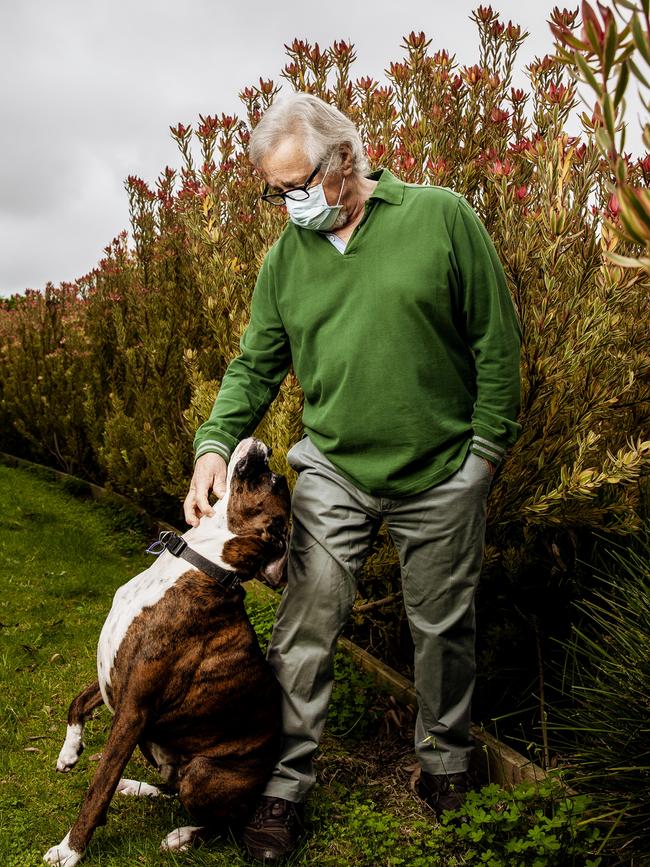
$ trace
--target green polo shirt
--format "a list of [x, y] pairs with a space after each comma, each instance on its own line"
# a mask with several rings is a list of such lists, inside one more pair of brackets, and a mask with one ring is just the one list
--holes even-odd
[[364, 215], [341, 254], [324, 235], [289, 223], [262, 263], [252, 298], [250, 322], [240, 342], [241, 354], [230, 363], [209, 418], [198, 430], [195, 439], [196, 457], [216, 451], [228, 459], [238, 441], [254, 432], [292, 363], [304, 393], [303, 421], [306, 434], [344, 476], [366, 492], [387, 497], [414, 494], [444, 480], [460, 466], [468, 448], [497, 464], [518, 434], [520, 332], [502, 268], [486, 230], [464, 198], [446, 188], [405, 184], [385, 169], [370, 176], [379, 182], [365, 206]]

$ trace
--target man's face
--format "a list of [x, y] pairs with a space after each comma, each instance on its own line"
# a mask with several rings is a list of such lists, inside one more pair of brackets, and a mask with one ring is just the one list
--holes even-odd
[[[292, 188], [301, 187], [313, 172], [316, 166], [310, 162], [303, 149], [299, 140], [293, 136], [289, 136], [281, 141], [272, 152], [268, 154], [260, 167], [263, 178], [272, 190], [282, 192]], [[325, 163], [311, 182], [310, 188], [323, 182], [323, 187], [328, 203], [333, 205], [337, 202], [341, 186], [342, 178], [340, 174], [334, 174], [331, 170], [325, 175], [327, 166]], [[345, 195], [342, 196], [341, 204], [345, 204]]]

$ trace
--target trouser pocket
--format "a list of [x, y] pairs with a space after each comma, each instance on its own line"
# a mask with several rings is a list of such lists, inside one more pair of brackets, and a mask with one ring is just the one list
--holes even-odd
[[292, 467], [295, 471], [300, 472], [305, 466], [303, 458], [304, 450], [308, 440], [307, 436], [305, 436], [292, 446], [287, 453], [287, 461], [290, 467]]

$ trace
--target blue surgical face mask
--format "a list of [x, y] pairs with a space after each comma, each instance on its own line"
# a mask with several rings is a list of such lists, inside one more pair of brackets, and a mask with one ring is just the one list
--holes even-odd
[[[286, 197], [285, 202], [291, 221], [299, 227], [318, 231], [326, 231], [332, 228], [340, 213], [343, 206], [339, 204], [345, 181], [343, 178], [336, 205], [329, 205], [326, 198], [322, 183], [309, 188], [309, 197], [297, 202]], [[327, 175], [332, 158], [331, 156], [323, 180]]]

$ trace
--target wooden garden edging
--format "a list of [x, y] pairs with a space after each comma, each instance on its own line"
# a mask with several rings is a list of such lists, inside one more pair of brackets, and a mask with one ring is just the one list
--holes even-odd
[[[481, 779], [499, 784], [506, 787], [525, 781], [540, 781], [546, 777], [546, 771], [491, 735], [478, 725], [471, 724], [471, 733], [476, 743], [472, 761]], [[417, 700], [415, 687], [409, 680], [393, 669], [347, 639], [341, 637], [339, 644], [368, 674], [378, 686], [393, 695], [398, 702], [417, 710]]]
[[[471, 731], [477, 745], [474, 754], [476, 769], [482, 779], [508, 786], [525, 781], [540, 781], [547, 776], [543, 769], [473, 723]], [[381, 690], [390, 694], [402, 705], [417, 709], [416, 691], [412, 683], [396, 671], [347, 639], [341, 638], [338, 646], [355, 661]], [[167, 529], [182, 532], [166, 522], [152, 517], [143, 509], [124, 496], [108, 490], [102, 487], [57, 470], [0, 452], [0, 461], [6, 465], [21, 468], [31, 469], [65, 482], [78, 489], [85, 489], [93, 499], [103, 499], [112, 500], [136, 513], [147, 521], [156, 531]], [[255, 579], [247, 583], [255, 595], [264, 596], [277, 603], [279, 597], [275, 591]]]

